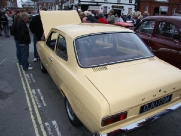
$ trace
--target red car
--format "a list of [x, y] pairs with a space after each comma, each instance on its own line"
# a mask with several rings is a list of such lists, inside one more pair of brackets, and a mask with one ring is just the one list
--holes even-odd
[[122, 21], [122, 22], [117, 21], [116, 23], [115, 21], [115, 25], [116, 25], [128, 28], [129, 27], [133, 27], [133, 23], [131, 22], [126, 22]]
[[156, 56], [165, 61], [181, 69], [181, 17], [177, 16], [148, 16], [142, 20], [134, 30], [140, 38], [144, 41], [146, 45], [150, 47], [150, 48]]

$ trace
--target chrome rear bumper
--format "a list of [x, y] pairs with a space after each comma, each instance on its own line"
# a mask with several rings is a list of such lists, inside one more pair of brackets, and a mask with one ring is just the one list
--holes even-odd
[[129, 125], [126, 126], [114, 131], [107, 134], [102, 134], [94, 133], [93, 136], [114, 136], [114, 132], [116, 134], [122, 135], [120, 134], [124, 134], [139, 128], [144, 126], [154, 121], [167, 114], [171, 112], [180, 108], [181, 108], [181, 102], [179, 103], [178, 103], [168, 108], [163, 111], [152, 116], [138, 121]]

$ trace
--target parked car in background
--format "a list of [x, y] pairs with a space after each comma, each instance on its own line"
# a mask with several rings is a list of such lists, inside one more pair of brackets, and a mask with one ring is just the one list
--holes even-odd
[[134, 30], [140, 38], [144, 41], [146, 45], [150, 47], [154, 54], [161, 59], [181, 69], [181, 17], [177, 16], [149, 16], [145, 18], [144, 18]]
[[132, 21], [125, 22], [123, 21], [117, 21], [116, 20], [115, 25], [124, 27], [129, 28], [130, 27], [134, 27], [133, 23], [132, 22]]
[[92, 23], [82, 23], [76, 11], [53, 11], [49, 12], [45, 11], [40, 11], [46, 39], [37, 43], [37, 49], [40, 59], [40, 66], [42, 73], [47, 71], [61, 92], [65, 99], [65, 108], [68, 117], [72, 125], [76, 127], [80, 126], [82, 124], [95, 136], [113, 136], [113, 134], [124, 133], [128, 132], [143, 126], [151, 122], [168, 113], [181, 107], [181, 70], [157, 58], [153, 54], [136, 34], [131, 30], [113, 25], [109, 25]]

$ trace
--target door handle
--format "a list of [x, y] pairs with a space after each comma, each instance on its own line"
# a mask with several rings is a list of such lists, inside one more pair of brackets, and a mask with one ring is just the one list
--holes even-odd
[[54, 61], [53, 60], [52, 58], [48, 57], [50, 61]]

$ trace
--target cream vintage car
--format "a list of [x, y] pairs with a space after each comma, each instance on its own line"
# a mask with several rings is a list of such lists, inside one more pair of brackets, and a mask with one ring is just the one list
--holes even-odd
[[42, 72], [48, 72], [62, 94], [65, 98], [65, 109], [71, 123], [76, 127], [80, 126], [82, 124], [95, 136], [107, 136], [115, 133], [126, 133], [130, 131], [143, 126], [151, 122], [168, 113], [181, 107], [181, 70], [157, 58], [132, 30], [111, 25], [101, 24], [82, 24], [76, 11], [43, 11], [40, 12], [46, 38], [45, 42], [40, 40], [37, 44], [37, 49], [40, 59], [40, 65]]

